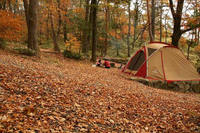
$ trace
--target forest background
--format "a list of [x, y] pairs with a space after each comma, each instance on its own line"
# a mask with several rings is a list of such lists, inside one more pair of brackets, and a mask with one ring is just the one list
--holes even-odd
[[157, 41], [162, 42], [169, 43], [180, 48], [191, 61], [198, 67], [200, 63], [200, 3], [196, 0], [115, 0], [0, 0], [0, 47], [4, 49], [7, 48], [31, 55], [40, 56], [41, 49], [51, 49], [57, 52], [64, 52], [65, 56], [79, 59], [80, 58], [87, 58], [95, 61], [98, 56], [117, 58], [128, 58], [140, 47], [145, 45], [149, 42]]

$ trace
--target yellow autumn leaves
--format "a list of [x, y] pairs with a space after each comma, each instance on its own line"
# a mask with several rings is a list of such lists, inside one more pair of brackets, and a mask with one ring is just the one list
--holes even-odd
[[72, 34], [68, 34], [68, 37], [69, 39], [70, 40], [66, 41], [65, 45], [67, 50], [77, 53], [80, 51], [81, 43], [77, 38], [78, 37], [76, 37]]

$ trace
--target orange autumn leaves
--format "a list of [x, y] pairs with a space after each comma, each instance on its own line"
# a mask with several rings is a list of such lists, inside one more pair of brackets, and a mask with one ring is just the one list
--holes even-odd
[[68, 37], [69, 37], [69, 41], [66, 41], [65, 45], [67, 50], [69, 50], [75, 52], [79, 52], [79, 51], [81, 47], [81, 43], [73, 34], [69, 34]]
[[25, 24], [24, 20], [19, 16], [8, 11], [6, 11], [0, 10], [0, 38], [6, 40], [13, 41], [17, 41], [21, 40], [22, 35], [24, 34], [25, 28], [23, 28]]

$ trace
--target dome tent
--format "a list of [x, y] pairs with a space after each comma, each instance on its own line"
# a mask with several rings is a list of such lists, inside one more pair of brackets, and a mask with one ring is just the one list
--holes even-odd
[[160, 42], [153, 42], [146, 45], [148, 46], [144, 46], [139, 50], [138, 50], [134, 56], [132, 56], [122, 71], [131, 75], [144, 78], [158, 80], [164, 80], [169, 82], [174, 81], [200, 81], [200, 76], [193, 65], [192, 65], [190, 61], [187, 60], [182, 52], [176, 47], [172, 46], [172, 45]]

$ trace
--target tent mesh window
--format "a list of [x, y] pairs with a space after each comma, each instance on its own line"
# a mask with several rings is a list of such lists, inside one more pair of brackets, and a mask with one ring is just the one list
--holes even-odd
[[148, 49], [148, 56], [150, 56], [158, 49], [149, 48]]
[[136, 54], [132, 60], [131, 60], [129, 65], [128, 68], [128, 69], [133, 70], [135, 71], [139, 69], [142, 64], [144, 63], [145, 59], [145, 55], [143, 51], [140, 51], [137, 55]]

